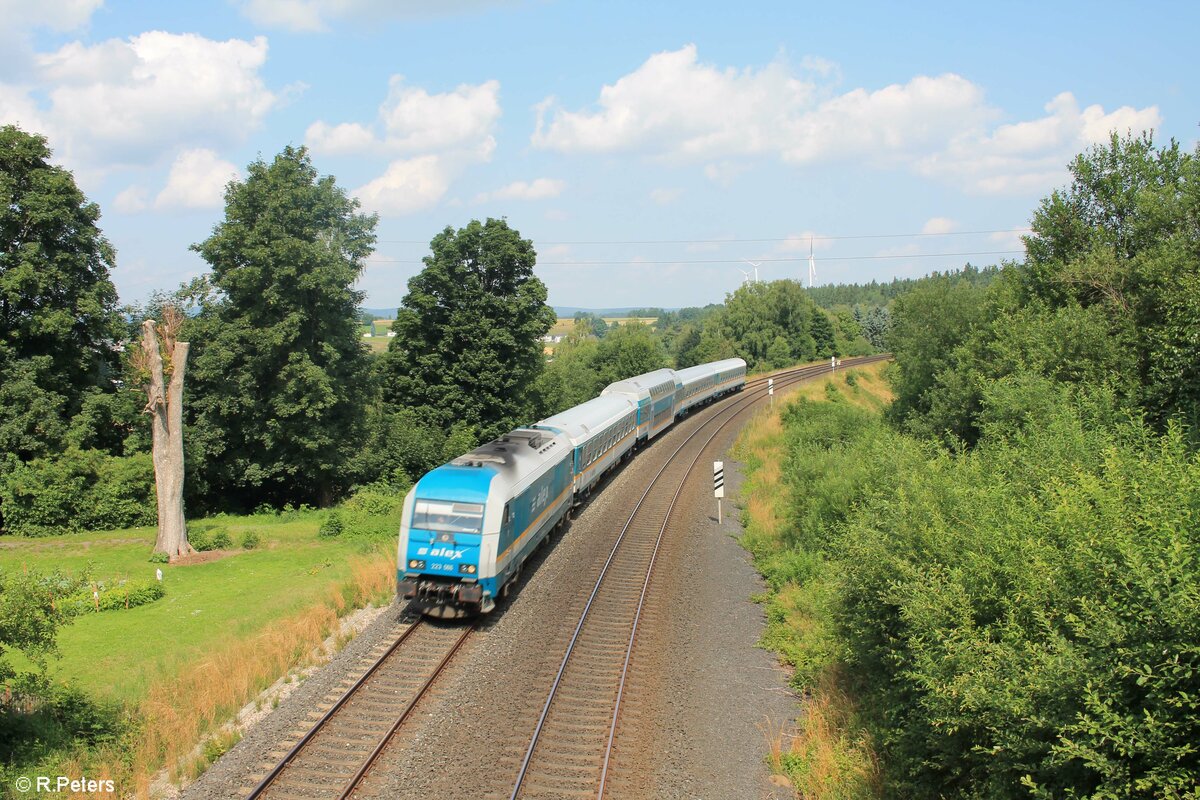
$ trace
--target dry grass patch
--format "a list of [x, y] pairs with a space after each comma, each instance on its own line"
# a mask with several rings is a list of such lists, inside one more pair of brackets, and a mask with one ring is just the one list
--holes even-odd
[[[768, 629], [761, 644], [775, 650], [798, 671], [796, 680], [804, 686], [803, 712], [794, 725], [768, 731], [768, 761], [774, 774], [791, 785], [797, 797], [806, 800], [873, 800], [881, 795], [880, 770], [869, 735], [859, 726], [852, 698], [847, 692], [831, 651], [824, 591], [819, 581], [807, 584], [787, 583], [763, 597], [768, 613]], [[838, 372], [825, 380], [803, 383], [788, 392], [788, 400], [762, 411], [743, 428], [733, 454], [745, 464], [746, 476], [740, 494], [745, 533], [742, 540], [760, 565], [788, 548], [785, 544], [791, 498], [782, 470], [787, 454], [782, 413], [789, 403], [801, 398], [816, 402], [844, 402], [878, 412], [893, 399], [883, 371], [887, 364], [880, 363]]]
[[[153, 684], [137, 708], [141, 723], [134, 751], [124, 758], [89, 766], [87, 774], [118, 775], [118, 785], [140, 798], [149, 797], [151, 779], [159, 769], [166, 768], [171, 781], [193, 778], [224, 751], [208, 746], [200, 760], [194, 757], [195, 746], [282, 675], [310, 663], [319, 653], [322, 644], [337, 628], [340, 614], [371, 602], [389, 602], [395, 577], [394, 549], [381, 547], [378, 555], [351, 558], [351, 579], [332, 589], [324, 602], [276, 623], [251, 638], [233, 640], [207, 654], [203, 661], [184, 665], [171, 676]], [[233, 746], [219, 735], [211, 741]]]

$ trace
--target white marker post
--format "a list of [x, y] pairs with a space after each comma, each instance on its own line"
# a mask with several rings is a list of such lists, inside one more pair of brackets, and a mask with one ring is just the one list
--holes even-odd
[[773, 378], [768, 378], [768, 392], [770, 399], [770, 403], [773, 407], [773, 396], [774, 392], [773, 383]]
[[831, 371], [836, 371], [837, 362], [836, 357], [832, 356], [831, 357]]
[[718, 525], [722, 524], [722, 507], [721, 500], [724, 495], [724, 490], [723, 461], [714, 461], [714, 496], [718, 501]]

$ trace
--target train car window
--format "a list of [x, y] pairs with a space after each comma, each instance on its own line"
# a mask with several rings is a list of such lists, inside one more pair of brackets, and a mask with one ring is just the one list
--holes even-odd
[[484, 507], [480, 504], [435, 501], [418, 499], [415, 504], [412, 527], [425, 530], [450, 532], [481, 533]]

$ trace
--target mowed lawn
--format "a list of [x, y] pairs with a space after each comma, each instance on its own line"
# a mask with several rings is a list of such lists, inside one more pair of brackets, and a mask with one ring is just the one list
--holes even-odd
[[[243, 517], [216, 517], [201, 524], [227, 530], [233, 542], [229, 556], [192, 565], [168, 565], [148, 562], [156, 532], [149, 528], [32, 539], [0, 539], [0, 567], [5, 569], [60, 570], [76, 574], [87, 569], [92, 579], [112, 584], [121, 579], [154, 579], [156, 569], [162, 569], [166, 597], [138, 608], [79, 615], [58, 634], [60, 657], [51, 660], [50, 675], [78, 686], [93, 696], [137, 701], [154, 681], [169, 675], [233, 640], [252, 637], [274, 623], [327, 600], [352, 577], [352, 562], [387, 558], [395, 542], [378, 538], [318, 538], [321, 512], [293, 512], [292, 518], [263, 515]], [[247, 530], [255, 530], [261, 538], [256, 550], [242, 550], [240, 544]]]

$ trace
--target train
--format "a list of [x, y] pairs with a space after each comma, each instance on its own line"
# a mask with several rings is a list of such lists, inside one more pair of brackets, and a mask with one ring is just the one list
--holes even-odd
[[425, 615], [438, 618], [456, 618], [491, 613], [499, 597], [506, 596], [533, 551], [569, 523], [573, 510], [590, 496], [606, 474], [698, 407], [745, 388], [746, 361], [735, 357], [679, 370], [661, 369], [615, 382], [604, 388], [600, 396], [488, 442], [424, 474], [406, 495], [402, 512], [397, 561], [397, 595]]

